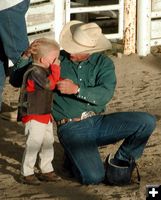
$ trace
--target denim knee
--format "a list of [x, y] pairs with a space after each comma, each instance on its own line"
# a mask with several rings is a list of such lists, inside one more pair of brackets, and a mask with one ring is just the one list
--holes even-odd
[[103, 171], [95, 172], [90, 171], [92, 172], [88, 172], [88, 174], [86, 174], [83, 176], [81, 181], [83, 185], [84, 183], [85, 185], [94, 184], [98, 184], [104, 181], [105, 177], [105, 170], [101, 170]]
[[149, 135], [151, 135], [156, 126], [156, 117], [148, 113], [145, 113], [144, 117], [146, 125], [146, 126], [148, 130]]

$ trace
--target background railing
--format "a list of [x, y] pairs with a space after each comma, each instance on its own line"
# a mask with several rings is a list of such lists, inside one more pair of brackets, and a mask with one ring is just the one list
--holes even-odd
[[45, 36], [50, 37], [54, 37], [54, 0], [31, 0], [30, 6], [28, 11], [26, 15], [27, 29], [30, 41], [36, 38]]
[[59, 35], [62, 28], [64, 24], [72, 19], [80, 20], [86, 22], [94, 21], [99, 24], [102, 28], [104, 33], [108, 39], [115, 40], [122, 40], [124, 47], [124, 54], [138, 53], [140, 56], [144, 56], [148, 55], [151, 51], [151, 47], [158, 45], [161, 45], [161, 0], [109, 0], [42, 0], [31, 0], [31, 4], [26, 16], [27, 26], [28, 33], [30, 41], [36, 38], [41, 37], [54, 37], [58, 42]]

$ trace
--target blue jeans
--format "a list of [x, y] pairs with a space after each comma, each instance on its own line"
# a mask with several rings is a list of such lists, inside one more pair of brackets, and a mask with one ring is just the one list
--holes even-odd
[[112, 144], [123, 139], [124, 141], [116, 152], [115, 157], [122, 160], [128, 160], [132, 155], [135, 160], [139, 158], [142, 154], [149, 137], [154, 129], [156, 120], [153, 116], [147, 113], [141, 112], [122, 112], [118, 113], [114, 113], [106, 115], [100, 115], [91, 117], [86, 119], [79, 122], [69, 122], [65, 124], [58, 127], [58, 134], [60, 142], [64, 148], [65, 153], [71, 161], [72, 165], [72, 169], [75, 176], [83, 184], [97, 184], [103, 181], [105, 176], [105, 172], [104, 165], [101, 159], [98, 147], [104, 145]]
[[21, 55], [23, 51], [27, 48], [29, 44], [27, 34], [25, 18], [25, 14], [28, 9], [30, 1], [31, 0], [24, 0], [24, 1], [10, 8], [0, 11], [0, 109], [1, 111], [2, 95], [2, 94], [5, 82], [6, 74], [5, 72], [8, 70], [8, 59], [10, 59], [13, 63], [17, 63], [16, 62]]

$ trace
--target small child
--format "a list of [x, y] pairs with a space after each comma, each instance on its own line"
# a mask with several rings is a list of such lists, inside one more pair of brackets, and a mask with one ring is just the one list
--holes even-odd
[[[59, 54], [60, 50], [59, 46], [56, 41], [45, 38], [40, 38], [35, 41], [30, 45], [34, 45], [34, 51], [32, 51], [32, 47], [30, 46], [23, 56], [32, 56], [32, 63], [29, 67], [25, 73], [23, 77], [23, 81], [20, 94], [18, 112], [18, 121], [22, 121], [25, 125], [25, 134], [27, 138], [25, 150], [23, 155], [21, 171], [21, 183], [36, 185], [41, 184], [39, 180], [44, 181], [56, 181], [62, 179], [56, 175], [53, 168], [52, 163], [54, 156], [54, 151], [53, 147], [54, 139], [52, 118], [51, 114], [51, 110], [53, 98], [53, 91], [60, 77]], [[41, 171], [37, 179], [34, 172], [34, 167], [37, 159], [37, 155], [39, 155], [39, 167]]]

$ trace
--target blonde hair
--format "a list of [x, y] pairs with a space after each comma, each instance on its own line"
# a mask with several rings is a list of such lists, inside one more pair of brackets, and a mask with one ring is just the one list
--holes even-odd
[[34, 49], [34, 53], [32, 53], [32, 56], [33, 60], [37, 60], [42, 57], [45, 57], [49, 53], [54, 50], [59, 51], [60, 51], [60, 47], [58, 43], [54, 40], [47, 38], [40, 38], [34, 41], [35, 42], [37, 43], [37, 46], [35, 50]]

